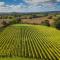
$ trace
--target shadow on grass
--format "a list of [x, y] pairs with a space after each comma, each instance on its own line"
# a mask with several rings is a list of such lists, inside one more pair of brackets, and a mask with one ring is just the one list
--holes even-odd
[[6, 27], [0, 27], [0, 32], [3, 32], [4, 31]]

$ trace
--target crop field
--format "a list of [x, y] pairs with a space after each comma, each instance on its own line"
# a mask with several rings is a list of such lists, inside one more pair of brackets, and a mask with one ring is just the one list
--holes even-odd
[[27, 60], [30, 59], [34, 60], [33, 59], [41, 60], [39, 59], [44, 60], [59, 60], [60, 58], [60, 31], [55, 29], [55, 28], [43, 26], [38, 25], [34, 25], [22, 24], [14, 24], [16, 25], [12, 25], [7, 27], [1, 32], [0, 33], [0, 57], [12, 57], [10, 58], [15, 57], [28, 58]]

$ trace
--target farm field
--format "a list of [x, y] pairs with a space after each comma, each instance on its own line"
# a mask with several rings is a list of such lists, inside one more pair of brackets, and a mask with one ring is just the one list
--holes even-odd
[[[13, 60], [26, 60], [24, 59], [29, 60], [31, 60], [29, 59], [34, 60], [41, 60], [39, 59], [44, 60], [59, 60], [60, 58], [60, 31], [55, 29], [55, 28], [43, 26], [38, 25], [34, 25], [22, 24], [16, 24], [9, 26], [4, 29], [4, 30], [0, 32], [0, 54], [1, 60], [5, 60], [4, 58], [6, 58], [6, 60], [7, 60], [13, 58]], [[13, 57], [19, 57], [15, 59]], [[9, 57], [11, 58], [8, 58]]]

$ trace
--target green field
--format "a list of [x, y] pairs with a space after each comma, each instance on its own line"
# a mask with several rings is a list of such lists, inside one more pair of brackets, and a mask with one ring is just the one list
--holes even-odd
[[47, 26], [34, 25], [20, 24], [14, 24], [16, 25], [12, 25], [7, 27], [2, 31], [0, 33], [0, 58], [1, 56], [0, 60], [10, 60], [8, 59], [13, 60], [11, 59], [16, 60], [31, 60], [29, 59], [34, 60], [41, 60], [39, 59], [44, 60], [59, 60], [60, 58], [60, 31], [55, 29], [56, 28], [46, 27]]

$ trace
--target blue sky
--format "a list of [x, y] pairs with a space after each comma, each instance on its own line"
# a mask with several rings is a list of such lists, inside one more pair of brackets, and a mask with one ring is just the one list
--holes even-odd
[[0, 0], [1, 2], [5, 2], [7, 4], [15, 4], [24, 3], [24, 1], [22, 0]]
[[52, 11], [60, 11], [60, 0], [0, 0], [0, 12], [39, 12]]

